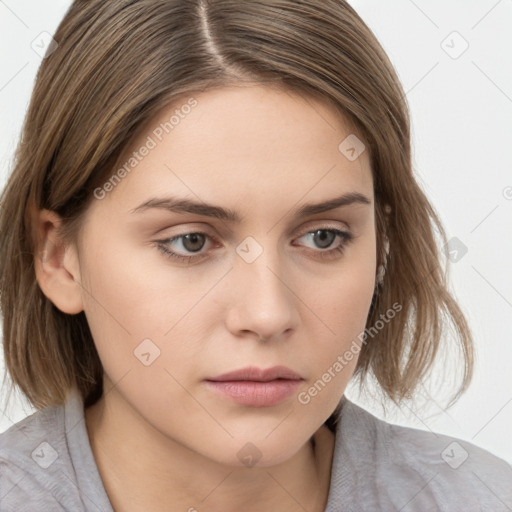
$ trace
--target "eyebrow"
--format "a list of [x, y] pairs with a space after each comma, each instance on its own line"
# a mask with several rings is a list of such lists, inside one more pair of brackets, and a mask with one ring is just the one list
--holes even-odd
[[[236, 223], [240, 223], [243, 219], [236, 211], [218, 206], [201, 202], [197, 202], [189, 199], [172, 197], [166, 197], [162, 198], [151, 198], [130, 211], [132, 213], [138, 213], [146, 211], [149, 209], [162, 209], [170, 212], [181, 213], [190, 213]], [[294, 212], [294, 215], [300, 218], [329, 211], [341, 207], [356, 204], [371, 205], [370, 199], [364, 195], [358, 192], [349, 192], [338, 197], [317, 203], [310, 203], [302, 206]]]

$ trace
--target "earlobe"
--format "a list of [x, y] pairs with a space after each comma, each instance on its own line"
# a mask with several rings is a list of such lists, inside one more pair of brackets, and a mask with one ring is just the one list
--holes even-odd
[[83, 311], [83, 305], [81, 283], [77, 253], [75, 245], [64, 245], [57, 237], [57, 229], [62, 221], [56, 213], [48, 210], [40, 210], [33, 215], [35, 242], [34, 264], [37, 281], [44, 295], [61, 311], [68, 314], [76, 314]]

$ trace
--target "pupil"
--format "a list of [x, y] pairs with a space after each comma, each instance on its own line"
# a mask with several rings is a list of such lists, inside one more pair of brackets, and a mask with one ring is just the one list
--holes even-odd
[[185, 248], [189, 251], [194, 252], [201, 250], [204, 244], [204, 236], [198, 233], [193, 234], [188, 234], [184, 236], [183, 244]]
[[331, 232], [324, 230], [317, 230], [314, 236], [316, 237], [315, 243], [321, 248], [325, 248], [329, 247], [332, 243], [335, 236], [335, 234]]

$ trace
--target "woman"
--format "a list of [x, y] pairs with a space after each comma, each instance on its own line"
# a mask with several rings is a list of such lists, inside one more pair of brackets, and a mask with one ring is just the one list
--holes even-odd
[[463, 354], [464, 377], [454, 399], [468, 387], [473, 363], [471, 334], [463, 314], [448, 291], [433, 230], [445, 231], [414, 178], [411, 167], [409, 121], [403, 90], [385, 53], [358, 15], [346, 2], [97, 0], [74, 2], [54, 36], [56, 42], [39, 71], [14, 170], [3, 194], [1, 217], [1, 284], [5, 361], [12, 381], [39, 411], [0, 435], [1, 510], [210, 510], [284, 511], [393, 510], [504, 510], [512, 505], [512, 470], [503, 460], [464, 442], [382, 422], [343, 396], [349, 379], [374, 376], [385, 394], [398, 403], [410, 397], [429, 371], [444, 341], [445, 318], [450, 321]]

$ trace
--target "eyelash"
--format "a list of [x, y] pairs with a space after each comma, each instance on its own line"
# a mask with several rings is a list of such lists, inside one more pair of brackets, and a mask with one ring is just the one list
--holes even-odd
[[[324, 231], [332, 233], [340, 237], [343, 241], [343, 243], [334, 249], [319, 251], [313, 251], [318, 253], [318, 257], [322, 260], [332, 259], [344, 253], [345, 249], [354, 239], [354, 235], [349, 232], [331, 228], [318, 228], [307, 232], [300, 236], [299, 239], [306, 235], [314, 233], [318, 231]], [[155, 241], [157, 248], [167, 257], [173, 260], [189, 263], [193, 261], [204, 257], [204, 253], [196, 256], [184, 256], [168, 249], [168, 245], [172, 242], [191, 234], [202, 235], [215, 241], [217, 240], [206, 233], [198, 231], [192, 231], [192, 232], [179, 235], [167, 239]]]

